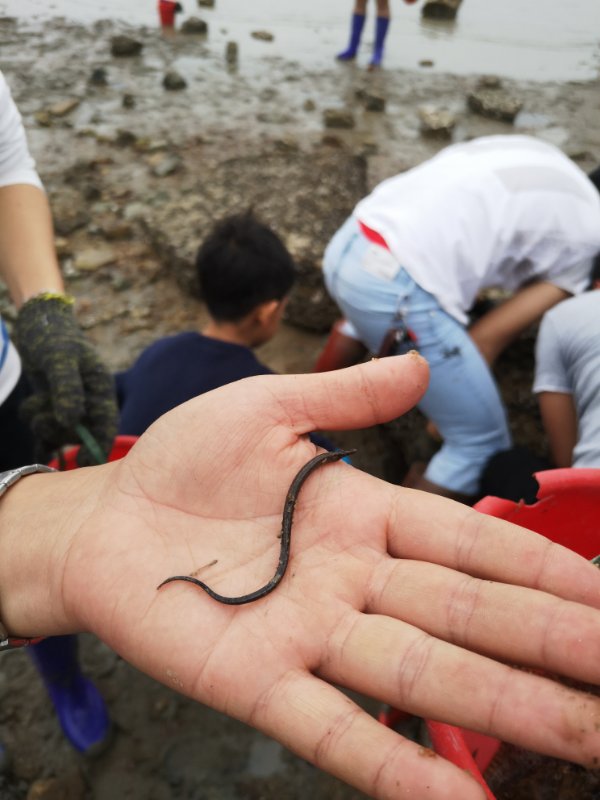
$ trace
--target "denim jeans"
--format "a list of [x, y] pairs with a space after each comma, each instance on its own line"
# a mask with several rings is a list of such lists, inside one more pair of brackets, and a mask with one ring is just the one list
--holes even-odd
[[443, 439], [443, 445], [430, 462], [425, 473], [427, 479], [450, 490], [468, 495], [477, 495], [482, 469], [493, 454], [512, 446], [504, 407], [497, 386], [489, 368], [462, 324], [445, 312], [435, 297], [421, 288], [401, 266], [392, 264], [393, 258], [388, 251], [368, 241], [361, 232], [354, 218], [350, 218], [336, 234], [326, 249], [323, 268], [328, 290], [365, 345], [376, 354], [390, 327], [407, 328], [415, 335], [416, 342], [406, 342], [397, 352], [401, 353], [416, 348], [428, 362], [430, 370], [430, 384], [418, 407], [437, 427]]

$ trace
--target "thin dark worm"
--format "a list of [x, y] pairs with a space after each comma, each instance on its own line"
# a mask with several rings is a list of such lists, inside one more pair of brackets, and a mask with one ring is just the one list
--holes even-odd
[[230, 605], [240, 605], [250, 603], [267, 595], [275, 589], [284, 576], [288, 565], [293, 517], [295, 506], [301, 487], [311, 472], [323, 464], [337, 461], [357, 451], [353, 448], [352, 450], [321, 453], [313, 458], [302, 467], [294, 478], [288, 491], [283, 512], [281, 534], [281, 545], [279, 561], [275, 574], [270, 581], [261, 588], [253, 592], [240, 596], [229, 597], [218, 594], [202, 581], [190, 576], [173, 576], [163, 581], [157, 588], [158, 589], [168, 583], [176, 581], [184, 581], [192, 583], [200, 587], [211, 597], [219, 602]]

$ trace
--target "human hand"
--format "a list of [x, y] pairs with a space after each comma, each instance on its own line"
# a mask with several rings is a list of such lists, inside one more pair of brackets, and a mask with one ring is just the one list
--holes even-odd
[[[134, 665], [185, 694], [240, 719], [274, 737], [296, 753], [376, 798], [483, 799], [483, 792], [471, 777], [442, 758], [423, 758], [424, 749], [378, 723], [335, 687], [343, 686], [416, 714], [476, 729], [527, 748], [590, 765], [600, 756], [600, 701], [507, 665], [514, 664], [600, 683], [600, 573], [580, 557], [532, 533], [437, 496], [393, 487], [341, 463], [324, 465], [308, 478], [296, 503], [289, 572], [271, 595], [246, 606], [224, 606], [186, 582], [155, 588], [170, 575], [194, 573], [223, 595], [239, 595], [263, 586], [276, 569], [283, 502], [292, 477], [316, 452], [306, 435], [309, 430], [363, 427], [391, 419], [416, 402], [428, 382], [425, 362], [413, 353], [321, 375], [262, 377], [239, 382], [194, 399], [158, 420], [121, 462], [66, 474], [30, 476], [11, 489], [1, 503], [0, 582], [4, 622], [18, 635], [92, 630]], [[55, 535], [43, 537], [17, 510], [33, 490]], [[17, 550], [25, 538], [32, 557]]]
[[[49, 293], [35, 296], [20, 307], [15, 326], [16, 343], [34, 393], [22, 404], [21, 414], [31, 427], [38, 447], [37, 460], [48, 461], [53, 451], [64, 445], [81, 441], [75, 426], [82, 424], [87, 428], [104, 452], [108, 453], [117, 430], [118, 414], [113, 380], [98, 357], [92, 345], [83, 334], [73, 314], [72, 301], [67, 297], [59, 294]], [[78, 457], [80, 465], [95, 463], [91, 453], [83, 446]]]

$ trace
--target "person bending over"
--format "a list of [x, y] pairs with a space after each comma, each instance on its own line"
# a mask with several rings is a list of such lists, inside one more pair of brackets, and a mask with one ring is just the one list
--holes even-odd
[[[332, 332], [338, 350], [317, 362], [316, 370], [345, 366], [360, 357], [363, 346], [377, 354], [392, 339], [397, 353], [416, 347], [431, 365], [431, 385], [418, 406], [437, 427], [444, 443], [412, 486], [469, 501], [477, 494], [483, 469], [492, 455], [512, 445], [503, 403], [490, 368], [497, 357], [519, 334], [561, 300], [587, 289], [594, 257], [600, 250], [600, 195], [587, 175], [556, 147], [527, 136], [494, 136], [450, 146], [428, 161], [379, 185], [355, 210], [327, 247], [324, 259], [325, 283], [347, 319], [346, 328]], [[481, 289], [497, 286], [513, 294], [507, 301], [485, 314], [467, 331], [468, 313]]]

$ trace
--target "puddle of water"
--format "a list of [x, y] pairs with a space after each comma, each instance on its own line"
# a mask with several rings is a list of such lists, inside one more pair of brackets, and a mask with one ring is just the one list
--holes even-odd
[[[598, 0], [571, 0], [567, 3], [541, 0], [464, 0], [456, 20], [453, 24], [421, 20], [421, 3], [413, 5], [394, 4], [392, 25], [388, 37], [385, 60], [387, 69], [421, 69], [458, 74], [494, 74], [525, 80], [593, 80], [600, 73], [600, 49], [597, 33]], [[184, 0], [185, 10], [178, 21], [193, 15], [205, 18], [210, 26], [209, 45], [222, 48], [230, 38], [239, 43], [242, 57], [248, 62], [271, 55], [297, 61], [303, 69], [328, 69], [334, 66], [333, 55], [346, 45], [352, 0], [305, 0], [301, 4], [294, 0], [252, 0], [216, 0], [216, 9], [199, 9], [193, 0]], [[136, 25], [158, 26], [157, 4], [152, 0], [97, 0], [0, 0], [0, 13], [29, 21], [62, 15], [79, 22], [110, 18]], [[359, 59], [361, 65], [368, 62], [373, 35], [374, 2], [369, 4], [369, 15]], [[273, 42], [255, 41], [250, 34], [255, 29], [267, 29], [276, 36]], [[433, 67], [419, 67], [419, 61], [433, 61]]]

